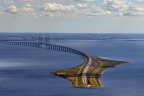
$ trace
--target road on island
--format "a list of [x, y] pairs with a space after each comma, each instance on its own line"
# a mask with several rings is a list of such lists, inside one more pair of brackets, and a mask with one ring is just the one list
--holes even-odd
[[92, 59], [89, 55], [88, 59], [89, 57], [88, 62], [85, 67], [82, 73], [82, 81], [85, 86], [90, 87], [90, 85], [88, 83], [87, 76], [87, 72], [92, 62]]

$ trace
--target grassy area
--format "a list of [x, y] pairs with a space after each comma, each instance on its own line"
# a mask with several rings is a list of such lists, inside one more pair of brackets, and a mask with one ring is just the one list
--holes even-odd
[[[129, 62], [122, 61], [110, 60], [96, 57], [92, 57], [92, 62], [87, 72], [88, 84], [90, 84], [90, 87], [89, 88], [98, 88], [102, 87], [100, 80], [100, 75], [101, 77], [102, 73], [109, 69], [109, 68], [114, 67], [118, 65], [125, 64]], [[52, 72], [52, 74], [57, 75], [63, 77], [67, 79], [72, 82], [73, 87], [83, 88], [87, 88], [83, 83], [82, 80], [82, 75], [83, 69], [84, 69], [87, 62], [87, 58], [84, 58], [84, 62], [80, 65], [72, 68], [58, 71], [54, 72]]]

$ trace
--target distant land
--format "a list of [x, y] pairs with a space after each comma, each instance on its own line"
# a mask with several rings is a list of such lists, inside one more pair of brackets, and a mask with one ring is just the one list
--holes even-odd
[[0, 32], [0, 40], [37, 40], [41, 34], [41, 36], [49, 36], [51, 40], [144, 40], [144, 34], [136, 34], [120, 33], [8, 33]]

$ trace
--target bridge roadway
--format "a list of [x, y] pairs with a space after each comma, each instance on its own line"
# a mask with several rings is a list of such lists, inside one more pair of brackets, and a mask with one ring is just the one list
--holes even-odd
[[92, 61], [91, 57], [84, 53], [78, 50], [71, 48], [63, 46], [51, 44], [41, 43], [37, 42], [33, 42], [27, 41], [29, 42], [23, 41], [9, 41], [1, 40], [0, 43], [1, 44], [13, 45], [24, 46], [34, 47], [39, 48], [43, 48], [53, 50], [62, 51], [75, 54], [78, 55], [79, 55], [86, 58], [86, 63], [83, 68], [80, 69], [83, 70], [82, 73], [82, 81], [85, 86], [89, 87], [88, 81], [87, 78], [88, 80], [87, 76], [87, 72], [89, 68], [89, 66], [90, 66]]
[[89, 56], [84, 53], [78, 50], [64, 46], [57, 45], [51, 44], [40, 43], [34, 42], [28, 42], [24, 41], [26, 42], [20, 41], [0, 41], [1, 44], [14, 45], [22, 46], [26, 46], [40, 48], [50, 49], [53, 50], [62, 51], [75, 54], [88, 58], [88, 57]]

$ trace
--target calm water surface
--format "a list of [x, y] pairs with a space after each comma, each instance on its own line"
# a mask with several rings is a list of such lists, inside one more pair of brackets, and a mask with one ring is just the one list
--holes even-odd
[[144, 82], [143, 84], [144, 78], [144, 41], [131, 41], [109, 40], [85, 40], [81, 41], [81, 40], [76, 41], [72, 40], [70, 41], [54, 41], [58, 44], [67, 46], [78, 49], [92, 56], [96, 56], [110, 59], [121, 60], [131, 62], [128, 64], [122, 65], [111, 69], [107, 71], [103, 74], [101, 80], [104, 88], [92, 89], [87, 89], [73, 88], [71, 84], [68, 80], [50, 74], [50, 72], [68, 68], [81, 64], [83, 60], [80, 56], [74, 55], [68, 53], [53, 51], [42, 49], [23, 47], [3, 45], [0, 45], [0, 96], [144, 96]]

